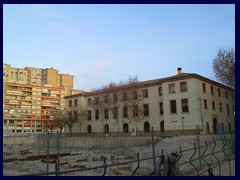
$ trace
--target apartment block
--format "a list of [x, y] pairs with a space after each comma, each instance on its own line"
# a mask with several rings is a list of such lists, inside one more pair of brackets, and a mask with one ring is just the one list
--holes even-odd
[[65, 99], [62, 97], [69, 95], [74, 92], [79, 90], [73, 90], [73, 75], [67, 75], [59, 74], [57, 69], [50, 68], [44, 69], [40, 68], [26, 67], [25, 69], [15, 68], [3, 63], [3, 107], [4, 133], [14, 133], [35, 132], [39, 132], [43, 131], [44, 125], [54, 121], [59, 113], [64, 110], [65, 106]]
[[[177, 74], [173, 76], [136, 83], [129, 85], [118, 86], [89, 92], [83, 92], [65, 97], [66, 101], [66, 111], [70, 118], [75, 118], [75, 124], [73, 128], [73, 133], [96, 134], [114, 134], [119, 133], [140, 135], [148, 134], [152, 126], [155, 132], [161, 134], [173, 134], [177, 135], [188, 134], [196, 134], [196, 128], [200, 129], [202, 134], [226, 132], [235, 132], [235, 91], [233, 89], [194, 73], [182, 73], [182, 69], [178, 68]], [[65, 132], [70, 130], [66, 127]]]
[[4, 113], [3, 119], [4, 119], [4, 133], [29, 132], [39, 132], [43, 131], [44, 124], [50, 120], [55, 120], [55, 116], [62, 110], [64, 110], [64, 97], [66, 93], [66, 88], [60, 88], [44, 86], [27, 85], [12, 83], [4, 83], [3, 89], [4, 95], [3, 103], [4, 103], [3, 109]]
[[58, 87], [62, 86], [71, 89], [73, 88], [73, 75], [63, 74], [59, 74], [59, 71], [55, 69], [52, 68], [54, 67], [43, 69], [44, 68], [26, 67], [24, 69], [12, 67], [12, 66], [7, 64], [3, 64], [3, 82], [15, 83], [32, 85], [36, 85], [40, 86], [45, 84], [50, 85], [53, 87]]
[[19, 83], [23, 84], [27, 84], [27, 70], [22, 69], [18, 68], [11, 67], [10, 65], [4, 64], [3, 65], [3, 82]]

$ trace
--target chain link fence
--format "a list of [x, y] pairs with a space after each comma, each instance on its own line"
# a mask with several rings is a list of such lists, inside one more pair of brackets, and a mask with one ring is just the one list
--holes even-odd
[[[178, 156], [177, 161], [179, 174], [184, 176], [221, 175], [233, 176], [235, 173], [235, 139], [233, 134], [224, 135], [200, 135], [178, 136], [164, 138], [160, 136], [154, 136], [153, 127], [151, 133], [147, 136], [74, 136], [64, 135], [60, 137], [59, 132], [52, 133], [46, 132], [37, 134], [33, 133], [18, 135], [4, 136], [3, 149], [3, 175], [6, 176], [34, 176], [38, 175], [47, 176], [130, 176], [156, 175], [156, 162], [167, 153], [176, 153]], [[164, 171], [164, 167], [159, 167], [160, 171]]]

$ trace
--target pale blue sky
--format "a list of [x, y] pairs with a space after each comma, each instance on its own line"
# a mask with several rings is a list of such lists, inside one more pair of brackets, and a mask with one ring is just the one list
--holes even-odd
[[221, 47], [226, 48], [231, 47], [235, 49], [235, 5], [209, 5], [166, 5], [162, 4], [154, 5], [133, 5], [109, 5], [105, 4], [101, 5], [86, 5], [82, 4], [76, 5], [54, 5], [46, 4], [38, 5], [34, 4], [30, 5], [23, 4], [15, 5], [3, 4], [3, 62], [19, 68], [30, 67], [48, 68], [52, 67], [59, 70], [59, 73], [74, 75], [74, 88], [78, 89], [89, 90], [100, 87], [112, 81], [118, 82], [122, 79], [137, 75], [140, 81], [155, 79], [175, 75], [178, 67], [182, 67], [183, 72], [196, 73], [211, 79], [215, 80], [212, 68], [212, 61], [216, 55], [217, 49]]

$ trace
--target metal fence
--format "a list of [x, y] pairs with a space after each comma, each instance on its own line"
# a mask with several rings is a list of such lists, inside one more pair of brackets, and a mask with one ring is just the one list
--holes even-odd
[[[110, 136], [94, 137], [78, 136], [72, 137], [66, 136], [60, 137], [58, 132], [51, 134], [48, 132], [37, 134], [31, 134], [8, 136], [4, 136], [3, 153], [3, 172], [4, 176], [73, 176], [148, 176], [163, 175], [164, 166], [158, 167], [157, 162], [165, 155], [171, 153], [177, 154], [176, 162], [179, 175], [188, 176], [194, 176], [215, 175], [222, 176], [224, 175], [231, 176], [235, 175], [235, 140], [234, 136], [230, 134], [226, 135], [211, 135], [181, 136], [165, 138], [154, 135], [153, 130], [148, 137], [137, 136], [109, 137]], [[160, 174], [156, 174], [156, 170], [160, 170]]]

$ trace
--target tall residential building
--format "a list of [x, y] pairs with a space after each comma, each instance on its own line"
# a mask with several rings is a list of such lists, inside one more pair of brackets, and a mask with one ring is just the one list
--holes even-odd
[[11, 67], [10, 65], [4, 64], [3, 65], [3, 82], [19, 83], [23, 84], [27, 84], [27, 70], [22, 69], [18, 68]]
[[[228, 132], [235, 132], [235, 90], [197, 74], [191, 73], [183, 73], [179, 67], [177, 75], [164, 78], [157, 79], [126, 85], [88, 92], [82, 92], [78, 94], [70, 95], [65, 97], [66, 101], [66, 112], [70, 119], [74, 119], [75, 123], [72, 129], [74, 133], [97, 134], [125, 133], [126, 134], [148, 134], [152, 126], [155, 132], [162, 134], [196, 134], [196, 127], [200, 128], [203, 134], [216, 133], [221, 131]], [[64, 131], [69, 131], [67, 126]]]
[[60, 79], [59, 77], [60, 81], [60, 86], [68, 87], [72, 89], [73, 87], [73, 76], [72, 75], [64, 74], [60, 74]]
[[66, 95], [67, 89], [65, 88], [61, 88], [45, 86], [41, 86], [22, 84], [10, 83], [4, 82], [3, 87], [4, 98], [3, 99], [4, 106], [3, 107], [4, 113], [3, 117], [4, 121], [4, 133], [29, 132], [39, 132], [43, 131], [44, 125], [51, 120], [55, 120], [55, 116], [62, 110], [64, 110], [65, 102], [63, 97]]
[[51, 68], [45, 68], [47, 69], [31, 67], [26, 67], [23, 69], [19, 68], [11, 67], [11, 65], [3, 64], [3, 82], [15, 83], [33, 85], [37, 85], [39, 86], [47, 84], [52, 86], [53, 87], [58, 87], [62, 86], [71, 89], [73, 88], [73, 75], [63, 74], [59, 74], [58, 70]]
[[63, 97], [71, 94], [76, 91], [79, 92], [81, 90], [73, 90], [73, 75], [58, 74], [58, 70], [51, 68], [44, 69], [40, 68], [27, 67], [24, 69], [11, 67], [11, 66], [3, 63], [3, 107], [4, 133], [29, 132], [36, 132], [43, 131], [44, 125], [55, 120], [57, 115], [64, 110], [65, 106], [65, 100]]

